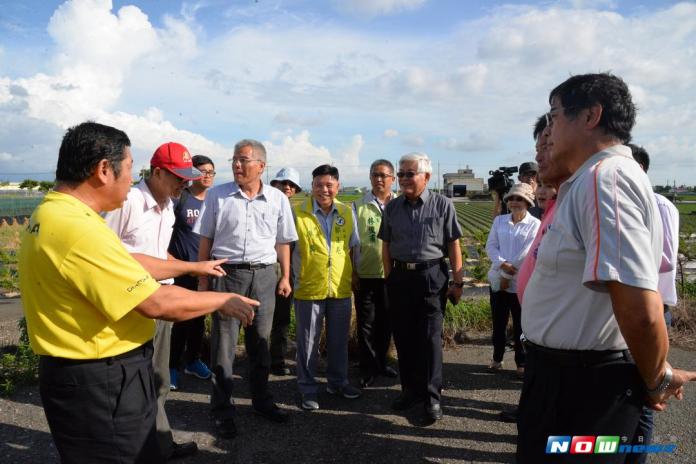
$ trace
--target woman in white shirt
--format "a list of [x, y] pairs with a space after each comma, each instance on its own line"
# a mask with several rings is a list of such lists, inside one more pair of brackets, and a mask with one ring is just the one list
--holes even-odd
[[516, 274], [528, 252], [541, 222], [528, 213], [528, 208], [534, 205], [534, 194], [529, 184], [521, 183], [513, 185], [504, 198], [510, 213], [496, 217], [491, 228], [486, 245], [486, 251], [491, 261], [491, 267], [488, 274], [490, 285], [490, 298], [493, 326], [492, 340], [494, 348], [493, 359], [488, 368], [494, 370], [502, 370], [506, 339], [506, 329], [510, 313], [512, 316], [515, 344], [515, 359], [518, 377], [524, 374], [524, 353], [520, 342], [521, 328], [521, 309], [516, 293]]

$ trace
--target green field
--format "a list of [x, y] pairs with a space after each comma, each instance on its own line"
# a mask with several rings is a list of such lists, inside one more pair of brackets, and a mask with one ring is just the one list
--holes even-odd
[[19, 194], [21, 195], [4, 195], [0, 196], [0, 217], [9, 217], [30, 215], [43, 198], [43, 196], [27, 196]]
[[487, 234], [490, 229], [493, 219], [492, 214], [494, 202], [485, 201], [483, 202], [468, 202], [470, 203], [458, 202], [454, 202], [458, 220], [465, 236], [475, 237], [483, 232]]

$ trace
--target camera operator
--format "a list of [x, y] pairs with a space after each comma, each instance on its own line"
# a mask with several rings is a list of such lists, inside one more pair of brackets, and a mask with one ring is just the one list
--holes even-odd
[[[493, 176], [488, 179], [489, 189], [494, 195], [495, 204], [493, 213], [493, 217], [503, 214], [509, 213], [506, 206], [501, 200], [513, 184], [510, 175], [515, 172], [519, 172], [518, 179], [521, 183], [525, 183], [530, 185], [535, 194], [537, 186], [538, 167], [537, 162], [523, 162], [519, 167], [519, 171], [516, 167], [502, 167], [498, 170], [489, 172]], [[528, 211], [535, 218], [540, 219], [542, 212], [535, 200], [534, 206], [530, 207]]]

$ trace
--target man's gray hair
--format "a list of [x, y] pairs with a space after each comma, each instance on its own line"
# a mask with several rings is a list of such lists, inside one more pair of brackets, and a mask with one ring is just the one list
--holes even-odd
[[372, 163], [370, 167], [370, 175], [376, 167], [381, 166], [386, 166], [390, 171], [393, 177], [394, 173], [394, 168], [393, 164], [389, 161], [385, 159], [378, 159], [373, 162]]
[[251, 145], [255, 158], [260, 160], [266, 163], [266, 150], [263, 144], [257, 140], [251, 139], [242, 139], [235, 145], [234, 150], [234, 155], [237, 155], [244, 148]]
[[405, 162], [411, 162], [416, 161], [418, 164], [418, 168], [417, 172], [422, 173], [432, 174], [432, 168], [431, 161], [428, 156], [424, 153], [418, 152], [412, 152], [402, 156], [399, 161], [399, 166]]

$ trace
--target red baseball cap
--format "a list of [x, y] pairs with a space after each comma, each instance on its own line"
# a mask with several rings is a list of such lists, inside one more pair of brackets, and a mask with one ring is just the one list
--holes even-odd
[[153, 155], [150, 162], [151, 166], [165, 169], [178, 177], [188, 180], [195, 180], [201, 177], [201, 173], [193, 169], [192, 158], [187, 148], [179, 143], [171, 142], [160, 145]]

